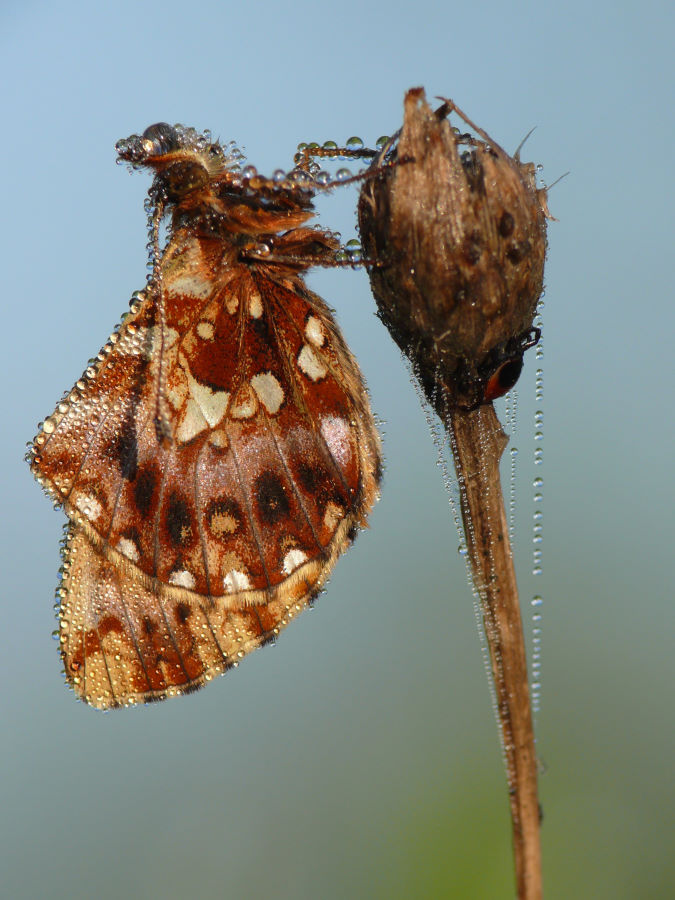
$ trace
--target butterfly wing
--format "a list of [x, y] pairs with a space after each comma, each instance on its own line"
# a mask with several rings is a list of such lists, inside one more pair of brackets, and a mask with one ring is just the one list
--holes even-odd
[[94, 707], [104, 709], [162, 699], [199, 688], [238, 663], [246, 654], [273, 639], [307, 605], [307, 585], [304, 579], [289, 580], [287, 589], [259, 604], [225, 603], [222, 598], [212, 600], [187, 593], [169, 595], [146, 586], [130, 566], [113, 564], [92, 543], [80, 528], [70, 522], [64, 554], [64, 573], [61, 585], [60, 636], [62, 657], [68, 681], [81, 698]]
[[[325, 304], [297, 278], [280, 279], [262, 267], [253, 270], [223, 257], [222, 247], [177, 231], [161, 263], [165, 322], [160, 326], [157, 305], [151, 292], [139, 303], [76, 386], [45, 423], [35, 442], [34, 472], [71, 518], [62, 587], [61, 633], [66, 675], [80, 696], [100, 708], [157, 698], [198, 686], [277, 633], [316, 594], [375, 502], [380, 462], [379, 441], [360, 374]], [[168, 427], [168, 440], [156, 423], [162, 416]]]

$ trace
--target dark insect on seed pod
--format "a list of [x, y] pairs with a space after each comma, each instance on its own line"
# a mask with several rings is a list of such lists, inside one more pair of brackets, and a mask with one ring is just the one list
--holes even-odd
[[[369, 273], [380, 316], [397, 344], [411, 360], [429, 400], [442, 416], [451, 408], [472, 409], [505, 393], [515, 384], [520, 373], [524, 351], [538, 341], [540, 334], [532, 323], [543, 285], [547, 211], [545, 190], [536, 188], [535, 165], [521, 163], [517, 153], [513, 158], [447, 100], [435, 113], [429, 106], [420, 87], [405, 94], [403, 129], [371, 164], [376, 173], [364, 181], [359, 200], [359, 224], [365, 255], [375, 261]], [[452, 128], [447, 117], [454, 110], [476, 134], [463, 134]]]

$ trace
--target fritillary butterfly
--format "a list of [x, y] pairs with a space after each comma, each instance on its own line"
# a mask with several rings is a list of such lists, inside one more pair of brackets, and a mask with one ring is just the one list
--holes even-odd
[[[240, 152], [188, 128], [160, 123], [116, 144], [119, 159], [155, 173], [147, 205], [150, 219], [153, 272], [144, 290], [135, 293], [121, 325], [41, 427], [29, 454], [33, 474], [69, 517], [59, 598], [59, 637], [66, 678], [79, 697], [100, 710], [157, 700], [196, 689], [275, 637], [321, 591], [337, 559], [363, 525], [377, 497], [381, 463], [380, 444], [361, 373], [325, 303], [307, 288], [302, 275], [312, 265], [337, 265], [340, 244], [332, 233], [308, 226], [318, 185], [308, 164], [269, 180], [240, 165]], [[167, 245], [159, 251], [160, 224], [169, 215]]]

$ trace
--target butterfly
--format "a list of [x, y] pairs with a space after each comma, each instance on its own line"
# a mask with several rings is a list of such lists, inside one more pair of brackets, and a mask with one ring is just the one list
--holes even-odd
[[[79, 698], [99, 709], [133, 705], [196, 690], [271, 640], [319, 594], [340, 554], [351, 544], [377, 499], [382, 449], [362, 376], [326, 303], [306, 286], [303, 275], [312, 265], [336, 265], [341, 245], [331, 232], [304, 224], [313, 216], [313, 198], [320, 187], [307, 164], [268, 179], [241, 165], [242, 153], [190, 128], [159, 123], [116, 144], [119, 160], [155, 174], [148, 198], [152, 273], [145, 288], [135, 293], [121, 324], [41, 427], [28, 455], [33, 475], [68, 516], [58, 597], [60, 648], [67, 681]], [[168, 219], [167, 243], [160, 249], [161, 224]]]

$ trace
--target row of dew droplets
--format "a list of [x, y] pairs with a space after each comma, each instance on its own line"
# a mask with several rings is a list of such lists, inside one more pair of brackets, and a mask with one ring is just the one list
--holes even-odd
[[[337, 170], [334, 176], [320, 166], [314, 157], [338, 159], [342, 158], [353, 159], [372, 157], [372, 152], [367, 150], [363, 140], [357, 136], [350, 136], [343, 146], [332, 140], [327, 140], [320, 144], [316, 142], [302, 142], [297, 145], [297, 151], [294, 158], [295, 165], [299, 165], [309, 156], [308, 170], [309, 174], [315, 183], [322, 186], [329, 186], [350, 180], [354, 177], [350, 169], [346, 167], [342, 167]], [[390, 140], [389, 136], [383, 135], [377, 139], [375, 146], [377, 150], [381, 150]]]
[[[536, 593], [531, 600], [532, 614], [532, 647], [531, 692], [532, 707], [536, 726], [536, 715], [540, 711], [541, 701], [542, 628], [542, 614], [543, 600], [540, 594]], [[543, 514], [542, 510], [543, 492], [543, 479], [538, 471], [533, 481], [533, 528], [532, 541], [533, 547], [532, 572], [536, 579], [543, 574]], [[534, 448], [534, 463], [537, 470], [543, 463], [543, 425], [544, 415], [541, 407], [543, 403], [543, 369], [540, 364], [543, 359], [543, 339], [536, 346], [535, 358], [538, 364], [535, 379]], [[542, 329], [543, 298], [539, 299], [534, 326]]]
[[[273, 176], [273, 181], [280, 183], [289, 179], [294, 182], [299, 181], [303, 183], [306, 179], [315, 185], [329, 188], [351, 180], [355, 177], [348, 167], [339, 167], [334, 176], [320, 166], [314, 157], [334, 159], [347, 158], [358, 158], [363, 150], [367, 153], [363, 139], [358, 136], [350, 136], [341, 147], [336, 141], [327, 140], [320, 144], [316, 142], [302, 142], [298, 144], [294, 160], [297, 167], [309, 156], [308, 171], [296, 167], [288, 176], [283, 170], [276, 170]], [[363, 263], [363, 250], [360, 240], [354, 238], [349, 240], [335, 254], [335, 262], [358, 267]], [[376, 148], [380, 151], [391, 139], [383, 134], [376, 142]]]
[[[452, 475], [451, 469], [454, 465], [454, 434], [450, 424], [449, 414], [446, 414], [448, 426], [441, 435], [438, 421], [421, 387], [421, 382], [413, 362], [403, 355], [403, 360], [410, 374], [410, 378], [425, 416], [430, 435], [438, 454], [437, 465], [440, 469], [448, 498], [451, 513], [459, 539], [458, 552], [464, 563], [468, 585], [471, 592], [474, 617], [479, 637], [481, 654], [489, 690], [493, 714], [498, 725], [500, 721], [492, 668], [482, 612], [482, 601], [474, 579], [460, 512], [461, 492], [463, 488], [456, 477]], [[507, 763], [501, 727], [498, 727], [504, 763]], [[439, 384], [439, 378], [435, 378], [435, 385]], [[450, 458], [447, 457], [450, 448]]]
[[[516, 496], [516, 466], [518, 451], [518, 447], [512, 446], [509, 451], [510, 461], [508, 507], [508, 530], [510, 543], [513, 551], [515, 544]], [[518, 415], [518, 394], [515, 386], [505, 396], [505, 427], [510, 439], [514, 439], [517, 433]]]

